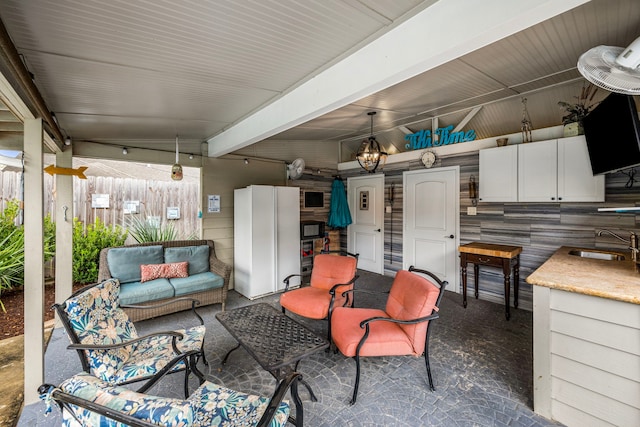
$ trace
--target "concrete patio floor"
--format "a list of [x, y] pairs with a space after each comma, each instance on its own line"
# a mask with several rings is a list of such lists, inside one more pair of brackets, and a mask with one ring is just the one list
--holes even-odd
[[[505, 321], [503, 305], [472, 299], [464, 310], [461, 295], [446, 291], [441, 306], [441, 318], [433, 322], [430, 348], [432, 369], [436, 391], [429, 391], [423, 358], [403, 357], [364, 358], [362, 362], [362, 373], [358, 401], [354, 406], [349, 405], [355, 374], [355, 362], [339, 354], [320, 352], [302, 360], [298, 368], [318, 396], [318, 402], [310, 402], [305, 389], [301, 388], [306, 426], [550, 426], [561, 425], [537, 415], [532, 411], [532, 312], [512, 309], [511, 320]], [[207, 328], [205, 348], [209, 366], [199, 365], [209, 380], [242, 391], [270, 396], [275, 386], [275, 379], [266, 372], [242, 349], [235, 351], [225, 366], [220, 363], [227, 351], [235, 346], [236, 342], [214, 317], [221, 305], [213, 305], [199, 310], [204, 317]], [[56, 384], [82, 369], [76, 354], [66, 348], [68, 340], [62, 329], [55, 329], [45, 355], [45, 382]], [[44, 404], [40, 402], [24, 407], [17, 426], [52, 426], [61, 424], [57, 407], [48, 416], [44, 416]], [[180, 328], [194, 324], [188, 311], [137, 323], [139, 333]], [[182, 398], [181, 375], [171, 375], [149, 390], [149, 394]], [[392, 278], [360, 271], [357, 288], [386, 291], [391, 287]], [[278, 294], [251, 301], [232, 291], [228, 298], [227, 309], [257, 302], [266, 302], [278, 307]], [[384, 306], [386, 295], [376, 298], [363, 295], [356, 300], [358, 306]], [[322, 335], [326, 334], [326, 322], [293, 317]]]

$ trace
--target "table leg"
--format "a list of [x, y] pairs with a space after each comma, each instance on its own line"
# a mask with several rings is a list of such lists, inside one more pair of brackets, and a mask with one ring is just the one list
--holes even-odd
[[475, 299], [478, 299], [479, 295], [479, 265], [474, 263], [473, 265], [474, 267], [474, 281], [475, 291], [474, 296], [475, 294]]
[[[296, 418], [292, 420], [290, 419], [293, 417], [289, 417], [289, 420], [296, 426], [303, 426], [304, 421], [303, 417], [302, 402], [299, 396], [298, 390], [298, 386], [297, 381], [293, 381], [291, 385], [291, 396], [294, 402], [296, 409]], [[309, 386], [302, 380], [305, 385], [309, 388]]]
[[510, 318], [510, 286], [511, 264], [509, 259], [504, 259], [503, 262], [504, 286], [505, 308], [505, 316], [508, 321]]
[[463, 298], [463, 307], [466, 308], [467, 306], [467, 265], [466, 256], [463, 252], [463, 254], [461, 254], [461, 274], [462, 284], [463, 290], [462, 288]]
[[518, 309], [518, 303], [519, 281], [519, 261], [520, 255], [517, 255], [515, 263], [513, 268], [514, 274], [514, 307]]
[[228, 351], [224, 358], [223, 359], [222, 364], [224, 365], [226, 362], [229, 356], [232, 352], [240, 347], [240, 344], [237, 344], [237, 346]]

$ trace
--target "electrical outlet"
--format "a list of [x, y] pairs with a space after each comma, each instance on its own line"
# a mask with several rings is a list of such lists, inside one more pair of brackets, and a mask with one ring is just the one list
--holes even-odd
[[388, 205], [387, 207], [386, 205], [385, 212], [390, 214], [391, 212], [392, 214], [392, 206]]
[[467, 209], [467, 215], [472, 216], [473, 216], [477, 215], [477, 208], [475, 207], [469, 206]]

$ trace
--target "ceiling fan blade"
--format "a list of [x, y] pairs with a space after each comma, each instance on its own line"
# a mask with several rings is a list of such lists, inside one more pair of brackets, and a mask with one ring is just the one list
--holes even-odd
[[596, 85], [609, 91], [619, 93], [630, 95], [640, 95], [640, 70], [636, 69], [627, 68], [621, 65], [618, 59], [621, 54], [630, 50], [624, 48], [608, 46], [598, 46], [591, 49], [580, 56], [577, 66], [579, 71], [587, 80]]

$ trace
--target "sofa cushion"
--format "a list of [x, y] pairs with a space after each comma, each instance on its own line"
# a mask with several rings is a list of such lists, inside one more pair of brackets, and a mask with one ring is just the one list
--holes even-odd
[[140, 266], [141, 272], [141, 277], [140, 282], [145, 282], [160, 278], [183, 278], [188, 277], [188, 262], [183, 262], [160, 264], [144, 264]]
[[120, 305], [133, 305], [161, 299], [170, 298], [174, 296], [174, 287], [168, 282], [170, 280], [163, 278], [153, 280], [142, 283], [140, 282], [134, 282], [122, 283], [120, 287]]
[[140, 265], [145, 264], [160, 264], [164, 262], [163, 249], [161, 245], [155, 245], [151, 246], [132, 247], [112, 248], [107, 251], [107, 260], [110, 273], [112, 277], [118, 278], [121, 283], [140, 281], [141, 277]]
[[175, 278], [169, 279], [169, 281], [175, 290], [175, 296], [183, 296], [189, 294], [208, 290], [222, 287], [224, 283], [224, 279], [220, 276], [214, 273], [208, 271], [203, 273], [192, 275], [186, 278]]
[[189, 265], [189, 276], [210, 271], [209, 260], [209, 245], [199, 245], [197, 246], [173, 247], [166, 248], [164, 252], [164, 262], [169, 263], [188, 261]]

